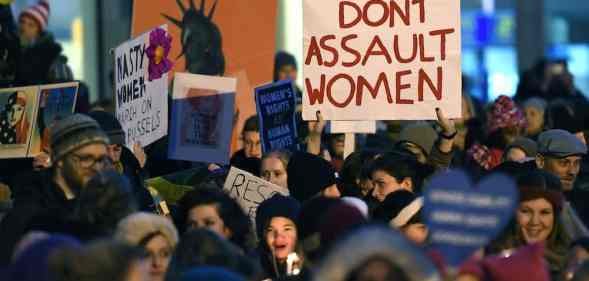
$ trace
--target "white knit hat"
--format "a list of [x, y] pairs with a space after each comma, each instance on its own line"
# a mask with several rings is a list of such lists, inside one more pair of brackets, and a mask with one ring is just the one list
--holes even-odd
[[178, 242], [178, 232], [170, 219], [162, 216], [144, 212], [139, 212], [128, 216], [119, 222], [115, 235], [115, 239], [134, 245], [138, 245], [146, 237], [155, 233], [159, 233], [163, 235], [173, 248]]
[[38, 24], [41, 31], [43, 31], [47, 28], [50, 11], [49, 3], [45, 0], [40, 0], [38, 4], [33, 5], [24, 10], [20, 15], [19, 18], [21, 18], [24, 16], [28, 16], [35, 20]]

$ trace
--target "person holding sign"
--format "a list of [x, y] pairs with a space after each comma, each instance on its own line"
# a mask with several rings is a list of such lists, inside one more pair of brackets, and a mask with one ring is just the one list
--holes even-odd
[[399, 140], [395, 146], [407, 151], [415, 155], [419, 163], [432, 165], [435, 169], [439, 170], [448, 168], [452, 160], [452, 150], [457, 132], [454, 120], [447, 119], [442, 109], [436, 107], [437, 125], [439, 128], [439, 133], [428, 123], [416, 123], [405, 126], [401, 131]]
[[490, 245], [489, 250], [490, 253], [498, 253], [504, 251], [508, 252], [516, 248], [529, 244], [541, 242], [545, 243], [546, 251], [545, 258], [548, 262], [551, 273], [556, 277], [564, 269], [565, 263], [565, 259], [571, 239], [569, 235], [565, 230], [560, 218], [560, 213], [563, 207], [563, 196], [559, 179], [553, 175], [547, 172], [536, 170], [521, 176], [518, 181], [520, 202], [515, 215], [515, 221], [502, 237]]
[[133, 152], [128, 149], [125, 145], [125, 139], [123, 130], [121, 125], [114, 115], [103, 111], [94, 111], [87, 114], [97, 121], [100, 126], [106, 133], [110, 141], [108, 148], [109, 156], [116, 171], [127, 176], [130, 182], [136, 199], [139, 205], [139, 209], [143, 211], [154, 211], [154, 200], [145, 186], [146, 172], [144, 169], [147, 160], [144, 152], [141, 146], [135, 143]]

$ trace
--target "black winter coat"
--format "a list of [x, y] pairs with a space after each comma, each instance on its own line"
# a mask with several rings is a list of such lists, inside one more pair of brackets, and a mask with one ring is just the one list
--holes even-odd
[[8, 264], [15, 246], [25, 233], [31, 230], [31, 224], [36, 220], [34, 218], [51, 216], [57, 218], [62, 218], [70, 216], [75, 207], [75, 201], [66, 199], [65, 195], [59, 186], [53, 182], [51, 169], [32, 173], [31, 176], [21, 178], [15, 187], [16, 192], [13, 194], [14, 200], [13, 208], [4, 218], [0, 223], [0, 266]]
[[51, 34], [44, 32], [35, 44], [29, 47], [21, 48], [16, 71], [15, 84], [18, 86], [33, 85], [50, 83], [49, 75], [52, 65], [57, 62], [62, 50], [61, 46], [56, 42]]

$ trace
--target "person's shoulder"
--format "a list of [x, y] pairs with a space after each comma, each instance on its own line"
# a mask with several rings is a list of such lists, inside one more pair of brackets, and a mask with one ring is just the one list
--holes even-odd
[[34, 47], [35, 49], [42, 50], [46, 52], [54, 52], [58, 54], [61, 53], [62, 49], [61, 45], [56, 41], [52, 33], [46, 31], [41, 34]]
[[33, 171], [22, 173], [14, 178], [10, 185], [13, 195], [15, 202], [27, 201], [34, 200], [32, 201], [38, 200], [44, 197], [50, 187], [52, 181], [51, 176], [50, 170], [45, 170], [41, 171]]

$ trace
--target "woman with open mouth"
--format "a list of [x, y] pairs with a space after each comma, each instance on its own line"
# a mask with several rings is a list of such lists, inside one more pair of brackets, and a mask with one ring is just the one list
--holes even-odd
[[259, 205], [256, 214], [256, 227], [259, 243], [258, 247], [262, 266], [265, 272], [265, 277], [272, 279], [288, 276], [294, 276], [298, 275], [302, 278], [306, 274], [303, 268], [303, 256], [298, 242], [298, 234], [297, 221], [300, 209], [298, 201], [290, 197], [279, 195], [278, 194], [266, 200]]

